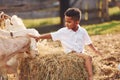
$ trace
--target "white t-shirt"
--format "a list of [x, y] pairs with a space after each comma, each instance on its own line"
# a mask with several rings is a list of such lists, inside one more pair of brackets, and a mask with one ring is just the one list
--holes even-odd
[[61, 43], [64, 49], [64, 52], [67, 53], [74, 51], [75, 51], [79, 53], [83, 53], [84, 51], [84, 46], [92, 43], [92, 42], [86, 30], [83, 28], [79, 26], [78, 30], [76, 32], [72, 30], [67, 28], [67, 27], [62, 28], [55, 32], [52, 32], [51, 34], [53, 41], [59, 40]]

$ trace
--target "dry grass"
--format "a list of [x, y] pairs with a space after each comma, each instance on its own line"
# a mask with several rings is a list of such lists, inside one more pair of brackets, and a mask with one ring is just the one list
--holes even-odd
[[[94, 80], [120, 80], [120, 71], [118, 69], [118, 64], [120, 64], [120, 34], [109, 34], [107, 35], [103, 35], [91, 36], [93, 43], [103, 55], [103, 57], [102, 58], [97, 56], [87, 47], [86, 48], [86, 53], [91, 56], [92, 56], [93, 60], [93, 66]], [[46, 79], [44, 79], [42, 80], [55, 80], [56, 76], [60, 72], [58, 71], [62, 71], [63, 68], [60, 67], [64, 65], [64, 69], [65, 68], [65, 65], [70, 69], [66, 71], [70, 71], [69, 75], [70, 74], [72, 70], [71, 70], [68, 65], [69, 61], [68, 59], [68, 62], [62, 63], [63, 62], [61, 61], [65, 59], [65, 55], [60, 57], [60, 54], [63, 53], [63, 50], [59, 42], [53, 42], [50, 40], [46, 41], [46, 40], [41, 43], [38, 44], [39, 51], [41, 58], [38, 58], [38, 62], [35, 62], [35, 60], [29, 60], [30, 62], [27, 61], [25, 65], [25, 63], [22, 63], [24, 67], [23, 67], [23, 71], [21, 67], [21, 70], [22, 72], [27, 74], [29, 75], [32, 73], [28, 71], [30, 68], [28, 68], [28, 65], [31, 61], [31, 69], [33, 69], [34, 66], [38, 68], [35, 69], [39, 71], [33, 71], [36, 72], [37, 76], [39, 76], [42, 75], [42, 78], [46, 77]], [[71, 58], [70, 57], [69, 55], [69, 59], [71, 59], [73, 59], [72, 66], [73, 64], [73, 63], [78, 64], [79, 63], [75, 63], [76, 60], [74, 60], [72, 56]], [[50, 78], [48, 79], [48, 74], [45, 74], [46, 70], [47, 71], [51, 72], [49, 75]], [[66, 80], [68, 79], [64, 79], [60, 78], [59, 76], [60, 79], [58, 79], [57, 80], [59, 80], [62, 79], [62, 80]], [[61, 64], [59, 66], [57, 65], [59, 61]], [[81, 79], [71, 79], [74, 80], [83, 80]], [[40, 66], [36, 66], [36, 64], [40, 64], [39, 65]], [[84, 65], [79, 65], [78, 67], [81, 66], [83, 66]], [[31, 80], [33, 79], [25, 79], [27, 80]], [[56, 73], [56, 75], [51, 75], [53, 74], [52, 73], [54, 74]], [[59, 60], [57, 59], [58, 57], [60, 58]], [[40, 65], [41, 62], [43, 64], [41, 65]], [[37, 72], [38, 72], [40, 74], [38, 75]], [[76, 73], [73, 75], [76, 76]], [[78, 68], [76, 68], [76, 72]], [[61, 76], [63, 73], [61, 72]], [[34, 79], [34, 80], [38, 80], [38, 79]], [[24, 69], [26, 69], [26, 70], [25, 72]], [[39, 78], [40, 77], [37, 77], [35, 78]], [[56, 55], [51, 55], [54, 54]], [[44, 75], [41, 74], [43, 73]], [[14, 79], [13, 79], [12, 80], [16, 80]], [[42, 68], [43, 70], [41, 70]], [[45, 71], [43, 71], [44, 69]], [[82, 75], [84, 75], [83, 73]], [[10, 80], [12, 79], [8, 79]], [[48, 67], [49, 66], [51, 67]], [[44, 72], [41, 72], [42, 71]]]
[[41, 56], [40, 56], [34, 59], [29, 58], [23, 59], [21, 61], [19, 67], [20, 72], [19, 75], [20, 80], [87, 80], [88, 77], [87, 74], [84, 64], [84, 60], [78, 57], [77, 55], [73, 54], [47, 54], [49, 55]]

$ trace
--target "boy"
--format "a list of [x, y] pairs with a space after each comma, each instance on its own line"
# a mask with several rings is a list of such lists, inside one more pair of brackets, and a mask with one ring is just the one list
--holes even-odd
[[64, 27], [59, 30], [55, 32], [45, 34], [38, 36], [39, 37], [29, 34], [28, 34], [29, 36], [35, 38], [36, 40], [43, 39], [52, 39], [54, 41], [59, 40], [61, 43], [64, 49], [64, 52], [67, 53], [74, 53], [81, 57], [85, 59], [85, 65], [88, 72], [89, 78], [89, 80], [93, 80], [92, 65], [92, 60], [90, 56], [83, 54], [84, 46], [87, 45], [94, 51], [96, 52], [94, 53], [100, 54], [95, 48], [92, 44], [92, 41], [91, 41], [89, 36], [87, 32], [84, 28], [80, 27], [79, 23], [81, 18], [81, 11], [77, 8], [70, 8], [67, 10], [66, 11], [64, 15], [65, 15], [65, 26], [67, 27]]

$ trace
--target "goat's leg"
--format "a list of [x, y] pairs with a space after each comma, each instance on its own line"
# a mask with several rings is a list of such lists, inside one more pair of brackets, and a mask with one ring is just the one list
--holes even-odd
[[8, 75], [7, 77], [6, 69], [2, 69], [2, 71], [0, 71], [0, 80], [8, 80]]

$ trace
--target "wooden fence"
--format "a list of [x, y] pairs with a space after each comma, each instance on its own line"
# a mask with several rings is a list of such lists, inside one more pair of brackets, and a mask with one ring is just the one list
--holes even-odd
[[0, 0], [0, 11], [3, 11], [8, 14], [11, 15], [15, 14], [23, 18], [39, 18], [50, 17], [54, 17], [59, 15], [58, 13], [59, 9], [58, 8], [56, 12], [56, 9], [54, 9], [55, 7], [54, 2], [56, 2], [56, 0], [51, 0], [53, 1], [49, 0]]
[[93, 23], [102, 21], [107, 20], [109, 20], [108, 7], [108, 1], [106, 0], [76, 0], [76, 2], [73, 0], [71, 2], [71, 3], [75, 3], [70, 6], [75, 7], [81, 8], [80, 9], [82, 12], [82, 20], [84, 24], [84, 22], [86, 23], [89, 22], [87, 23], [92, 22], [93, 22]]
[[[59, 3], [57, 6], [53, 4], [56, 2], [58, 2], [58, 0], [0, 0], [0, 11], [4, 11], [4, 12], [9, 14], [10, 15], [16, 14], [21, 17], [24, 18], [37, 18], [54, 17], [59, 16]], [[83, 23], [92, 22], [99, 21], [97, 22], [107, 20], [109, 19], [108, 8], [108, 0], [70, 0], [70, 7], [77, 7], [81, 9], [82, 13], [82, 19]]]

